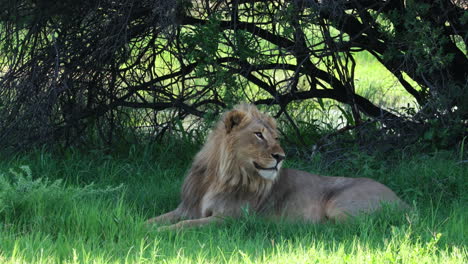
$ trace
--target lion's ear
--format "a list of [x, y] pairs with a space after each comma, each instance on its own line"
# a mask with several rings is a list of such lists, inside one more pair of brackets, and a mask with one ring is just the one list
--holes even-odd
[[229, 112], [225, 115], [224, 122], [227, 133], [230, 133], [234, 127], [235, 127], [240, 124], [246, 115], [246, 113], [238, 110], [233, 110]]

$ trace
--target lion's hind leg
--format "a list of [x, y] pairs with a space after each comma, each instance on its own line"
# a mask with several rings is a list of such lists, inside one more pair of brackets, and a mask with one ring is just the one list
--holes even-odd
[[363, 213], [371, 213], [381, 208], [383, 203], [396, 203], [400, 205], [401, 201], [394, 192], [384, 185], [372, 180], [368, 180], [354, 183], [348, 187], [350, 188], [342, 189], [329, 199], [326, 204], [325, 211], [326, 217], [329, 219], [339, 221], [345, 220], [351, 216], [356, 216]]

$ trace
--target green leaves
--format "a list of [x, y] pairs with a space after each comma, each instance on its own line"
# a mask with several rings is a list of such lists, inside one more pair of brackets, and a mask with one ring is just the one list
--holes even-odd
[[200, 64], [197, 68], [202, 69], [208, 65], [214, 62], [215, 59], [218, 52], [219, 40], [221, 36], [222, 31], [219, 26], [220, 20], [219, 16], [212, 16], [203, 24], [194, 26], [183, 31], [181, 36], [181, 40], [184, 45], [186, 52], [186, 57], [189, 62], [199, 62]]
[[8, 173], [0, 173], [0, 219], [10, 218], [14, 215], [16, 217], [29, 217], [38, 212], [46, 213], [51, 213], [58, 210], [64, 206], [68, 206], [83, 199], [89, 199], [95, 197], [103, 197], [117, 193], [121, 193], [124, 185], [120, 185], [116, 187], [96, 188], [93, 183], [80, 188], [69, 187], [65, 186], [62, 179], [58, 179], [51, 181], [46, 178], [33, 178], [31, 170], [29, 166], [21, 166], [17, 169], [10, 169]]

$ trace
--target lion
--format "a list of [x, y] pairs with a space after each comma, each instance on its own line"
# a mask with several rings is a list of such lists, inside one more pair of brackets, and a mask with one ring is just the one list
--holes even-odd
[[196, 155], [183, 183], [180, 204], [175, 210], [150, 219], [148, 223], [164, 223], [172, 225], [162, 226], [158, 230], [176, 229], [201, 226], [210, 223], [222, 221], [226, 217], [238, 218], [248, 208], [260, 216], [317, 222], [343, 220], [362, 213], [371, 213], [380, 208], [382, 203], [394, 203], [405, 205], [394, 192], [384, 185], [369, 178], [353, 178], [321, 176], [298, 170], [281, 168], [286, 156], [279, 142], [276, 122], [272, 117], [259, 111], [254, 105], [242, 103], [225, 113], [209, 134], [205, 144]]

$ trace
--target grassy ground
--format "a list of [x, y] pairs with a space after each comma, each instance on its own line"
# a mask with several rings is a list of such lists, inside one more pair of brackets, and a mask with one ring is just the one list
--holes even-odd
[[100, 151], [86, 152], [72, 150], [54, 154], [40, 150], [12, 157], [3, 157], [0, 166], [0, 263], [250, 263], [467, 263], [468, 211], [467, 187], [468, 164], [457, 162], [461, 156], [450, 153], [422, 154], [392, 158], [380, 158], [352, 152], [341, 161], [329, 166], [318, 157], [308, 162], [290, 159], [286, 166], [323, 174], [372, 177], [390, 186], [406, 201], [414, 206], [414, 210], [406, 214], [385, 210], [378, 214], [342, 224], [273, 223], [249, 215], [239, 220], [229, 220], [222, 225], [177, 232], [159, 232], [144, 225], [145, 219], [174, 208], [177, 204], [180, 184], [197, 146], [192, 144], [185, 147], [179, 142], [173, 141], [161, 146], [133, 147], [123, 150], [114, 150], [111, 156]]

